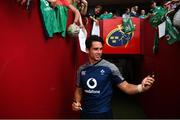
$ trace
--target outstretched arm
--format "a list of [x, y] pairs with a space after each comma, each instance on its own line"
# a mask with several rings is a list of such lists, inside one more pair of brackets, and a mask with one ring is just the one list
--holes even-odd
[[83, 26], [81, 16], [79, 10], [74, 7], [73, 5], [68, 2], [67, 1], [67, 0], [58, 1], [56, 0], [48, 0], [46, 1], [50, 2], [53, 7], [57, 7], [55, 6], [59, 4], [60, 5], [64, 5], [68, 7], [68, 8], [72, 10], [72, 11], [75, 15], [75, 17], [73, 22], [77, 24], [79, 21], [80, 26]]
[[79, 10], [78, 10], [72, 5], [70, 3], [68, 7], [73, 11], [74, 15], [75, 13], [74, 23], [78, 23], [81, 16]]
[[56, 0], [46, 0], [49, 2], [56, 2]]
[[126, 81], [122, 82], [123, 83], [118, 84], [118, 88], [119, 88], [123, 91], [128, 94], [136, 94], [142, 92], [144, 92], [150, 89], [151, 88], [153, 83], [154, 83], [155, 79], [152, 77], [148, 76], [144, 78], [141, 84], [137, 85], [131, 84]]

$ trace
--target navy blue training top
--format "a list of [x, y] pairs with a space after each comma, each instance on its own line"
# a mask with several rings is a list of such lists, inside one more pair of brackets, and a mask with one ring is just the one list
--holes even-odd
[[93, 113], [102, 113], [111, 110], [111, 106], [112, 90], [112, 84], [118, 84], [124, 81], [124, 79], [121, 74], [118, 68], [113, 64], [103, 59], [102, 60], [95, 64], [85, 64], [80, 67], [77, 74], [77, 86], [82, 89], [82, 97], [83, 95], [82, 104], [82, 108], [84, 112]]

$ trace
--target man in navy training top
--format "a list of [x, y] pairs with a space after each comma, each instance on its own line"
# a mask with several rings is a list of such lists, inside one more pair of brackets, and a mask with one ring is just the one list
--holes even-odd
[[126, 81], [121, 74], [118, 68], [113, 64], [101, 58], [102, 54], [102, 51], [104, 42], [102, 38], [95, 35], [93, 35], [86, 39], [86, 47], [89, 60], [89, 62], [81, 66], [80, 67], [77, 73], [77, 78], [76, 87], [74, 95], [74, 100], [72, 104], [72, 109], [75, 111], [81, 111], [80, 114], [80, 118], [113, 118], [112, 114], [111, 103], [112, 94], [113, 90], [112, 85], [116, 84], [118, 88], [128, 94], [134, 94], [147, 91], [152, 85], [155, 81], [153, 77], [148, 76], [143, 79], [141, 83], [142, 84], [137, 85], [131, 84]]

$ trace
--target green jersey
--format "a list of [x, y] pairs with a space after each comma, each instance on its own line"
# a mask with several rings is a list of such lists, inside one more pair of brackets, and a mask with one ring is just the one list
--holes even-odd
[[163, 22], [165, 18], [165, 14], [167, 13], [167, 10], [164, 8], [160, 6], [158, 6], [150, 10], [152, 14], [153, 12], [154, 15], [150, 18], [150, 22], [153, 27], [157, 27], [159, 24]]
[[48, 37], [53, 37], [53, 33], [59, 32], [58, 29], [58, 23], [56, 17], [56, 13], [55, 9], [54, 9], [50, 6], [49, 2], [48, 2], [45, 0], [40, 0], [40, 9], [43, 22], [43, 23], [45, 30], [46, 33]]
[[56, 33], [61, 33], [64, 38], [66, 34], [66, 29], [68, 10], [66, 6], [57, 5], [57, 7], [56, 8], [52, 8], [50, 5], [50, 3], [45, 0], [40, 0], [40, 9], [43, 21], [43, 24], [48, 37], [53, 37], [53, 34]]
[[61, 34], [64, 38], [66, 34], [67, 17], [68, 15], [68, 8], [65, 6], [57, 5], [56, 10], [57, 17], [58, 27], [59, 32], [61, 32]]
[[113, 14], [112, 13], [109, 13], [105, 14], [101, 14], [99, 18], [100, 19], [109, 19], [113, 17]]
[[133, 23], [131, 18], [123, 18], [122, 20], [122, 24], [123, 28], [122, 31], [126, 33], [131, 32], [133, 32], [135, 29], [135, 25]]

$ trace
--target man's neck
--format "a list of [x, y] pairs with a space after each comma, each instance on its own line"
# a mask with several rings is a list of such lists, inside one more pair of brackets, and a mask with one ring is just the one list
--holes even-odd
[[89, 58], [89, 63], [94, 65], [95, 64], [96, 64], [102, 60], [101, 58], [99, 61], [90, 60]]

